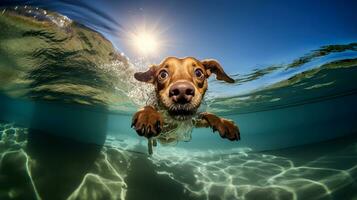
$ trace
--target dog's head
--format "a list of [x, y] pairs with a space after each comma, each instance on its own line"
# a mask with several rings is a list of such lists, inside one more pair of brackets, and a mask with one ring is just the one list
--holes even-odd
[[206, 91], [208, 86], [207, 79], [212, 73], [216, 74], [216, 78], [219, 80], [223, 80], [230, 83], [234, 83], [234, 80], [227, 75], [219, 63], [215, 60], [204, 60], [200, 61], [192, 57], [188, 57], [181, 59], [173, 57], [168, 57], [162, 61], [159, 65], [153, 65], [145, 72], [138, 72], [134, 74], [135, 78], [140, 81], [154, 84], [159, 101], [159, 103], [165, 107], [171, 116], [178, 120], [183, 120], [192, 117], [196, 112]]

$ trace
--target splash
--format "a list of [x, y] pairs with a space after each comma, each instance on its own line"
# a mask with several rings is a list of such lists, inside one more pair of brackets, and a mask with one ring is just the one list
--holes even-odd
[[[138, 82], [133, 77], [133, 72], [146, 70], [150, 63], [146, 60], [140, 58], [129, 60], [124, 53], [117, 50], [110, 41], [100, 33], [87, 27], [60, 14], [35, 7], [26, 6], [3, 9], [0, 15], [0, 27], [7, 27], [0, 34], [0, 93], [16, 98], [62, 102], [99, 107], [109, 111], [124, 114], [130, 114], [136, 111], [138, 107], [156, 102], [151, 85]], [[320, 99], [355, 93], [356, 89], [353, 83], [356, 71], [356, 43], [344, 44], [326, 45], [297, 58], [286, 64], [275, 64], [254, 70], [250, 73], [233, 75], [236, 81], [236, 85], [230, 85], [214, 80], [210, 80], [208, 92], [205, 99], [207, 106], [207, 111], [219, 114], [240, 114], [266, 110], [306, 103]]]

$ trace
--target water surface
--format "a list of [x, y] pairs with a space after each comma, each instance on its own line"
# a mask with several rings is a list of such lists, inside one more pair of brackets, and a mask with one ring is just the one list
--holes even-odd
[[334, 44], [318, 47], [286, 63], [264, 66], [245, 74], [231, 74], [237, 83], [231, 85], [210, 79], [208, 93], [200, 109], [234, 120], [239, 125], [242, 135], [242, 141], [232, 142], [224, 140], [207, 129], [193, 130], [191, 141], [173, 146], [158, 146], [151, 157], [147, 155], [146, 139], [138, 137], [130, 127], [131, 116], [137, 109], [145, 104], [152, 94], [153, 88], [134, 80], [132, 73], [147, 68], [147, 61], [139, 59], [133, 61], [113, 46], [112, 42], [104, 36], [112, 31], [105, 28], [108, 23], [114, 23], [108, 16], [99, 12], [106, 23], [93, 22], [81, 23], [61, 13], [32, 6], [6, 6], [0, 10], [0, 121], [1, 139], [0, 144], [0, 199], [7, 199], [168, 199], [262, 199], [355, 199], [356, 175], [357, 88], [355, 82], [357, 75], [357, 43]]

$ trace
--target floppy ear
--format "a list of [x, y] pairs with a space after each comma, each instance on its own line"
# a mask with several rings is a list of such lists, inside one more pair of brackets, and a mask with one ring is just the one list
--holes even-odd
[[155, 73], [156, 69], [155, 71], [155, 66], [151, 66], [146, 72], [136, 72], [134, 75], [135, 79], [142, 82], [153, 83], [154, 83], [154, 77]]
[[211, 59], [206, 59], [201, 61], [202, 65], [205, 67], [206, 71], [209, 76], [213, 73], [217, 74], [216, 75], [216, 79], [219, 80], [223, 80], [229, 83], [234, 83], [235, 81], [226, 74], [221, 66], [218, 62], [218, 61]]

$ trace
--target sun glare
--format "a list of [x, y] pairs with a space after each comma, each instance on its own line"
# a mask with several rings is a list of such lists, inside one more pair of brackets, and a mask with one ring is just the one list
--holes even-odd
[[152, 54], [156, 53], [159, 45], [157, 40], [154, 34], [146, 32], [140, 32], [142, 33], [138, 33], [134, 34], [132, 39], [135, 47], [136, 47], [139, 52], [145, 55]]

